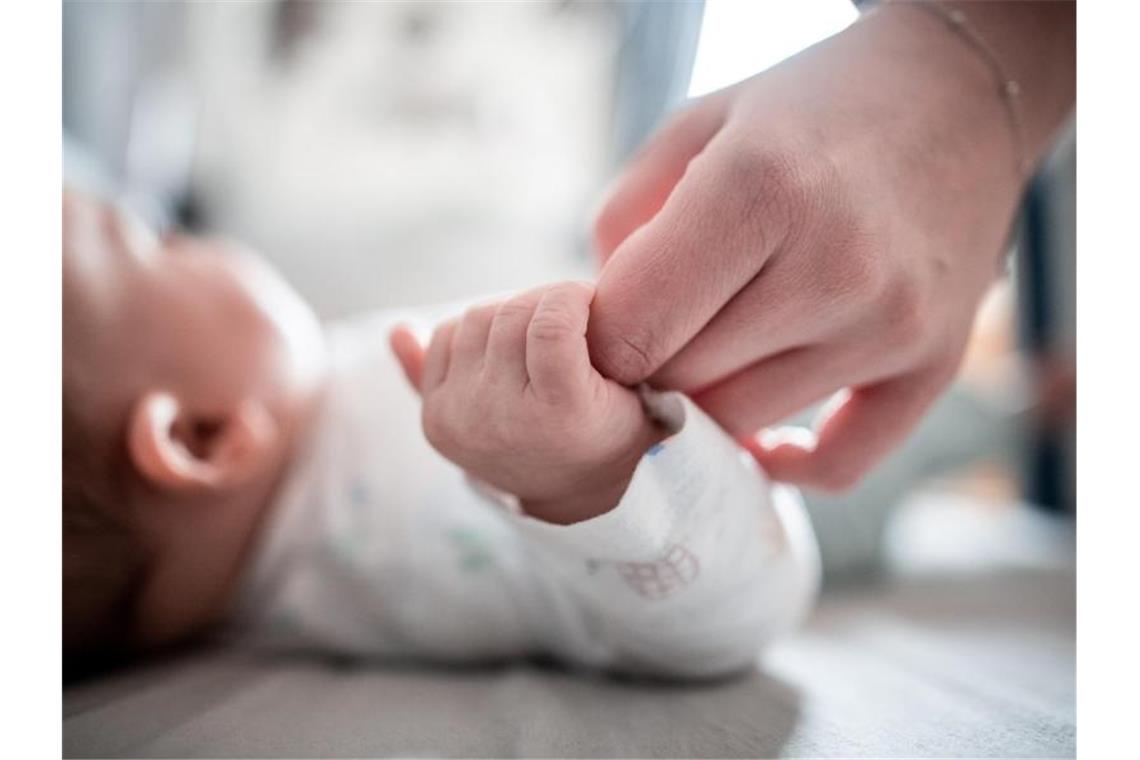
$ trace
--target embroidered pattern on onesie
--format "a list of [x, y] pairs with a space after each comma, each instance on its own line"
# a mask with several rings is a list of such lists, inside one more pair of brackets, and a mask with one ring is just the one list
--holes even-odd
[[638, 595], [648, 599], [660, 599], [671, 595], [689, 586], [698, 577], [700, 568], [698, 558], [683, 545], [673, 544], [662, 558], [653, 562], [626, 562], [616, 563], [617, 570], [623, 579]]
[[459, 559], [459, 566], [464, 573], [476, 573], [489, 567], [493, 562], [493, 553], [484, 537], [480, 535], [478, 531], [468, 527], [458, 526], [447, 530], [446, 535]]

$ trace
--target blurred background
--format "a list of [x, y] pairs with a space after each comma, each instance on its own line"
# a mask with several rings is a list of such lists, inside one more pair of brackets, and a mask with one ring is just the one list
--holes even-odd
[[[857, 8], [846, 0], [783, 2], [402, 2], [366, 3], [271, 0], [263, 2], [64, 2], [63, 99], [66, 181], [119, 200], [160, 226], [236, 237], [263, 251], [326, 319], [370, 309], [438, 303], [570, 277], [589, 277], [596, 267], [589, 236], [591, 214], [606, 184], [663, 117], [685, 100], [754, 74], [855, 21]], [[1068, 562], [1072, 556], [1074, 500], [1075, 150], [1071, 133], [1032, 184], [1011, 249], [1008, 274], [985, 302], [960, 379], [908, 442], [854, 492], [840, 497], [808, 496], [831, 583], [867, 577], [899, 562], [976, 567], [1000, 555], [1006, 563]]]

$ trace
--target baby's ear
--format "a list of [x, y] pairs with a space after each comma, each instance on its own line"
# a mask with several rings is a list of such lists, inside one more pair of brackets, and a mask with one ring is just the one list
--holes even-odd
[[170, 491], [229, 488], [241, 484], [265, 466], [279, 443], [279, 428], [262, 402], [247, 400], [219, 415], [203, 415], [188, 408], [174, 394], [164, 391], [149, 391], [137, 400], [131, 411], [128, 429], [128, 450], [131, 461], [141, 476], [157, 488]]

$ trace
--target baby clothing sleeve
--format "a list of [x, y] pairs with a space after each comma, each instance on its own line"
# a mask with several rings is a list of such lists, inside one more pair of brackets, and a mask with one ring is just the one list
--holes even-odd
[[746, 452], [688, 399], [677, 393], [659, 394], [643, 391], [643, 398], [674, 434], [648, 451], [637, 467], [628, 489], [614, 510], [573, 525], [555, 525], [523, 515], [508, 500], [498, 499], [512, 513], [511, 521], [525, 540], [543, 595], [542, 638], [557, 656], [581, 663], [639, 673], [685, 677], [713, 676], [753, 664], [763, 644], [797, 624], [811, 605], [819, 584], [819, 564], [813, 537], [796, 491], [771, 484]]

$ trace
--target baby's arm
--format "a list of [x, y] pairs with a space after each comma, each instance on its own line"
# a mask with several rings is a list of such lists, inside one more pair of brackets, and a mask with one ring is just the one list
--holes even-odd
[[392, 347], [423, 398], [422, 418], [427, 438], [440, 452], [516, 508], [515, 526], [527, 539], [544, 602], [533, 623], [552, 652], [578, 662], [636, 671], [685, 676], [714, 675], [749, 665], [764, 642], [796, 622], [810, 603], [818, 577], [813, 544], [793, 492], [774, 490], [745, 453], [705, 415], [679, 394], [652, 395], [646, 400], [659, 411], [651, 417], [636, 392], [600, 377], [590, 364], [584, 336], [593, 288], [577, 282], [533, 291], [497, 305], [476, 308], [437, 330], [425, 355], [409, 333], [396, 331]]

